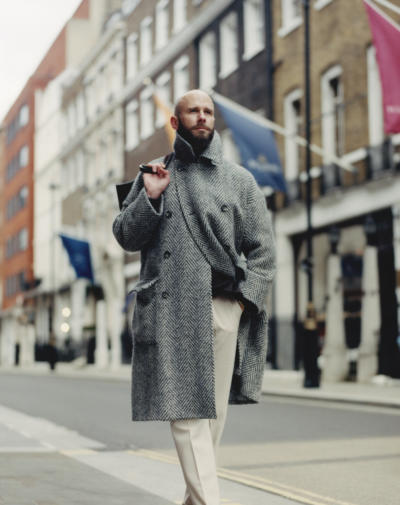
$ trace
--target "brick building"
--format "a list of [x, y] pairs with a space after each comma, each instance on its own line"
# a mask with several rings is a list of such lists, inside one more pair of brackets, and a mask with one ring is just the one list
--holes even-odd
[[[35, 279], [33, 266], [34, 206], [34, 184], [33, 180], [35, 152], [36, 91], [45, 89], [49, 82], [62, 73], [67, 66], [76, 64], [97, 38], [103, 22], [106, 2], [101, 3], [91, 0], [82, 0], [80, 5], [54, 41], [3, 120], [2, 127], [4, 132], [3, 155], [1, 159], [3, 178], [1, 188], [1, 201], [3, 220], [0, 241], [1, 257], [0, 266], [0, 280], [2, 288], [0, 362], [10, 363], [14, 361], [13, 349], [19, 338], [18, 324], [14, 312], [17, 299], [22, 304], [24, 299], [20, 295], [35, 287], [39, 281]], [[86, 41], [82, 50], [82, 40]]]
[[[368, 21], [362, 0], [316, 0], [310, 3], [311, 47], [311, 120], [312, 142], [322, 147], [327, 155], [322, 158], [313, 155], [311, 172], [313, 196], [312, 218], [314, 229], [314, 300], [319, 320], [322, 345], [326, 347], [325, 317], [328, 309], [328, 260], [337, 247], [340, 264], [337, 292], [343, 297], [343, 308], [336, 316], [336, 329], [344, 334], [343, 357], [353, 365], [365, 351], [378, 360], [375, 372], [399, 376], [400, 370], [399, 352], [396, 342], [398, 331], [396, 289], [396, 274], [399, 270], [399, 243], [392, 238], [398, 219], [399, 194], [400, 136], [384, 137], [380, 81]], [[280, 137], [278, 141], [290, 192], [284, 200], [281, 195], [274, 195], [273, 204], [277, 210], [275, 222], [278, 250], [278, 273], [275, 285], [275, 312], [279, 345], [278, 366], [299, 367], [301, 360], [300, 344], [301, 323], [305, 315], [307, 298], [306, 277], [299, 266], [305, 255], [305, 238], [306, 220], [304, 200], [305, 180], [304, 149], [297, 146], [293, 139]], [[284, 0], [273, 2], [274, 34], [274, 104], [275, 120], [294, 134], [304, 135], [304, 30], [301, 1]], [[379, 292], [380, 320], [375, 322], [375, 333], [368, 352], [363, 349], [363, 331], [369, 325], [365, 312], [371, 293], [363, 292], [363, 264], [368, 246], [376, 246], [379, 284], [375, 287]], [[331, 153], [356, 167], [354, 173], [342, 169], [326, 160]], [[399, 15], [386, 11], [395, 21], [399, 21]]]

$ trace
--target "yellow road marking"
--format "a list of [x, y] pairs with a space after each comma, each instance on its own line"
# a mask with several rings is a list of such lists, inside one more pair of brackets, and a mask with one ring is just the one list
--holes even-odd
[[[307, 490], [265, 479], [265, 478], [241, 472], [230, 470], [223, 468], [218, 468], [218, 476], [221, 478], [274, 494], [308, 505], [327, 505], [327, 503], [334, 505], [354, 505], [353, 503], [347, 502], [312, 492]], [[128, 452], [141, 456], [167, 463], [178, 465], [179, 461], [177, 457], [154, 451], [143, 449], [137, 450], [129, 450]]]

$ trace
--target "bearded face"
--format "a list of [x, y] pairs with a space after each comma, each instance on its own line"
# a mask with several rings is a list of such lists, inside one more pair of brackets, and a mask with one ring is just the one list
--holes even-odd
[[198, 155], [206, 149], [210, 143], [213, 137], [214, 133], [214, 128], [210, 128], [203, 125], [198, 125], [190, 127], [186, 127], [180, 116], [178, 116], [179, 125], [177, 131], [181, 137], [185, 139], [192, 147], [196, 155]]

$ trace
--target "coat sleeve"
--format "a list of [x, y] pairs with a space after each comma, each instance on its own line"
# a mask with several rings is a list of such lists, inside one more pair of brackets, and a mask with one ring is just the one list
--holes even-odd
[[120, 214], [116, 217], [113, 223], [113, 232], [116, 239], [123, 249], [130, 252], [142, 250], [152, 238], [161, 220], [163, 214], [164, 198], [162, 194], [159, 207], [157, 209], [153, 206], [148, 197], [144, 187], [143, 178], [141, 173], [139, 173], [129, 193], [123, 203]]
[[239, 284], [239, 289], [244, 299], [248, 301], [260, 311], [264, 309], [266, 301], [275, 272], [276, 265], [275, 254], [275, 242], [273, 234], [270, 212], [267, 208], [265, 198], [259, 189], [255, 181], [252, 179], [252, 183], [248, 191], [245, 215], [244, 234], [242, 249], [247, 261], [247, 269], [245, 278]]

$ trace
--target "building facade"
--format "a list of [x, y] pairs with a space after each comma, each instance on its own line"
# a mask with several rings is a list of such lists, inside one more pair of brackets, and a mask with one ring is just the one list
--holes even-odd
[[[340, 348], [336, 357], [342, 364], [340, 378], [356, 377], [362, 379], [363, 360], [371, 363], [365, 380], [378, 373], [395, 376], [400, 374], [399, 348], [396, 343], [398, 332], [398, 300], [399, 242], [393, 236], [398, 222], [400, 150], [400, 135], [384, 136], [380, 79], [368, 21], [362, 0], [317, 0], [310, 3], [311, 113], [312, 142], [323, 148], [324, 157], [313, 156], [311, 173], [313, 198], [312, 209], [314, 264], [313, 292], [319, 325], [323, 359], [320, 364], [329, 370], [332, 348]], [[298, 368], [301, 364], [301, 322], [305, 316], [307, 300], [306, 276], [300, 267], [305, 256], [306, 215], [304, 197], [306, 180], [304, 148], [298, 146], [294, 140], [295, 135], [305, 136], [304, 109], [304, 23], [301, 3], [289, 0], [274, 2], [274, 117], [276, 122], [285, 126], [291, 135], [278, 138], [288, 189], [288, 195], [274, 195], [275, 223], [278, 252], [278, 271], [275, 287], [275, 311], [279, 346], [278, 366]], [[331, 154], [354, 166], [354, 172], [340, 168], [328, 160]], [[332, 256], [337, 260], [336, 287], [332, 290], [329, 285]], [[371, 247], [376, 257], [370, 265], [369, 258]], [[388, 10], [388, 15], [398, 22], [399, 16]], [[337, 311], [332, 313], [332, 303], [337, 303]], [[373, 319], [367, 315], [372, 306]], [[371, 276], [376, 278], [371, 288]]]
[[[19, 353], [25, 354], [24, 334], [26, 324], [34, 325], [34, 302], [31, 291], [36, 289], [42, 280], [34, 273], [34, 237], [36, 230], [34, 219], [35, 190], [34, 183], [36, 148], [35, 137], [36, 117], [40, 114], [37, 110], [36, 100], [47, 86], [69, 66], [77, 64], [98, 38], [104, 22], [104, 17], [110, 7], [110, 2], [104, 1], [83, 0], [71, 18], [66, 24], [57, 37], [3, 120], [4, 140], [2, 162], [3, 181], [2, 194], [2, 205], [3, 221], [0, 247], [2, 252], [0, 266], [0, 276], [2, 287], [0, 362], [4, 364], [13, 364], [19, 360]], [[85, 43], [82, 48], [83, 39]]]
[[[154, 97], [171, 109], [176, 100], [191, 87], [213, 90], [286, 128], [286, 136], [276, 136], [288, 189], [286, 194], [276, 192], [265, 197], [273, 215], [277, 246], [278, 270], [272, 298], [268, 362], [274, 368], [295, 369], [302, 367], [302, 331], [307, 305], [307, 279], [302, 267], [306, 255], [305, 150], [294, 139], [305, 135], [304, 112], [304, 37], [303, 2], [296, 0], [118, 0], [104, 3], [95, 16], [101, 29], [91, 50], [36, 94], [35, 102], [25, 108], [23, 95], [7, 117], [5, 136], [32, 120], [32, 106], [41, 107], [36, 116], [37, 145], [27, 148], [21, 138], [10, 151], [6, 144], [4, 173], [23, 173], [23, 164], [35, 159], [35, 185], [5, 187], [10, 203], [3, 210], [3, 221], [13, 223], [2, 248], [3, 259], [28, 241], [18, 220], [32, 193], [40, 196], [35, 205], [34, 271], [25, 277], [28, 281], [41, 280], [31, 297], [25, 296], [25, 306], [37, 308], [16, 312], [33, 326], [36, 340], [46, 342], [51, 334], [73, 348], [73, 355], [88, 354], [95, 337], [96, 353], [89, 358], [102, 366], [130, 360], [129, 326], [133, 308], [128, 294], [139, 277], [140, 254], [122, 252], [111, 235], [111, 224], [118, 210], [114, 184], [137, 176], [139, 164], [167, 155], [172, 149], [165, 130], [166, 118]], [[323, 156], [312, 155], [313, 297], [317, 315], [320, 346], [320, 365], [327, 380], [367, 380], [377, 373], [399, 376], [398, 321], [400, 273], [400, 135], [384, 136], [380, 80], [371, 35], [362, 0], [310, 0], [311, 26], [311, 119], [312, 142], [322, 148]], [[59, 238], [59, 232], [90, 242], [95, 275], [94, 283], [76, 278]], [[221, 136], [226, 157], [241, 162], [231, 134], [216, 110], [216, 126]], [[7, 263], [7, 274], [15, 275], [3, 287], [3, 307], [12, 307], [16, 297], [7, 296], [18, 283], [20, 265]], [[348, 166], [347, 171], [332, 162], [332, 155]], [[50, 135], [53, 140], [50, 149], [45, 142]], [[19, 251], [14, 259], [24, 258], [24, 251]], [[10, 118], [19, 116], [15, 126]], [[397, 22], [396, 14], [386, 11]]]

